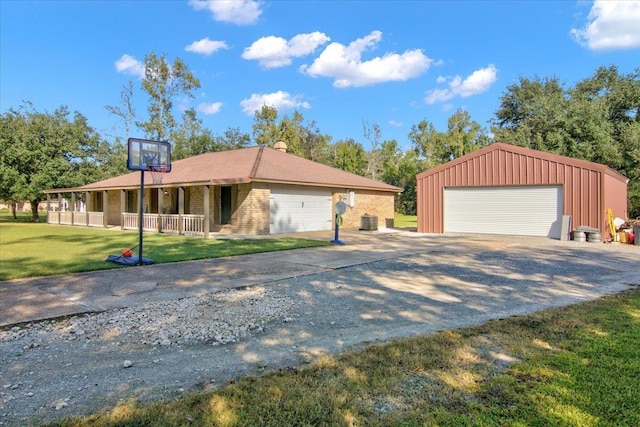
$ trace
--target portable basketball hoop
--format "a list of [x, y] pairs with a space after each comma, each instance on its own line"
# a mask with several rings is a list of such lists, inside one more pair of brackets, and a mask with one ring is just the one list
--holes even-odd
[[142, 255], [143, 251], [143, 227], [144, 205], [144, 192], [145, 172], [148, 172], [154, 185], [161, 185], [165, 174], [171, 172], [171, 146], [169, 142], [148, 140], [133, 138], [128, 138], [128, 155], [127, 166], [129, 170], [140, 170], [139, 223], [139, 236], [137, 265], [143, 265], [145, 262]]

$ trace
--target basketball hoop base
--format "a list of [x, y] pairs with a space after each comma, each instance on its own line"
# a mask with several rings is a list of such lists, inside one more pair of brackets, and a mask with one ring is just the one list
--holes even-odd
[[112, 262], [116, 264], [127, 266], [146, 265], [150, 265], [154, 264], [154, 261], [146, 257], [142, 257], [142, 262], [139, 262], [139, 258], [136, 254], [130, 257], [126, 257], [122, 255], [109, 255], [105, 261], [108, 262]]

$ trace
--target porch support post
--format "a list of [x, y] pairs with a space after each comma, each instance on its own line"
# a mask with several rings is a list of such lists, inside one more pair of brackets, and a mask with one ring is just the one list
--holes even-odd
[[210, 187], [206, 184], [203, 188], [203, 197], [204, 223], [203, 225], [204, 237], [207, 238], [209, 237], [210, 229], [210, 207], [209, 203], [210, 199]]
[[62, 223], [61, 222], [61, 214], [60, 214], [62, 211], [62, 193], [58, 193], [58, 213], [59, 211], [58, 220], [58, 224]]
[[73, 192], [71, 194], [71, 224], [74, 225], [75, 225], [75, 220], [76, 200], [76, 194], [77, 193]]
[[91, 192], [87, 191], [85, 193], [85, 210], [86, 226], [89, 226], [90, 222], [89, 217], [90, 208], [91, 204], [90, 197], [90, 193]]
[[178, 188], [178, 232], [181, 236], [183, 234], [184, 230], [183, 231], [182, 217], [184, 214], [185, 208], [184, 204], [185, 200], [184, 194], [185, 190], [183, 186], [179, 187]]
[[103, 202], [103, 225], [106, 229], [108, 225], [108, 192], [107, 190], [103, 190], [102, 194]]
[[51, 197], [50, 193], [47, 193], [47, 200], [46, 204], [47, 214], [47, 223], [49, 223], [49, 214], [51, 206]]
[[125, 213], [127, 208], [126, 205], [126, 190], [122, 189], [120, 191], [120, 213], [121, 229], [124, 229], [124, 217], [123, 213]]
[[157, 215], [158, 213], [158, 230], [157, 230], [160, 234], [162, 231], [162, 218], [161, 216], [163, 212], [164, 208], [164, 189], [162, 188], [158, 188], [157, 190], [158, 210]]

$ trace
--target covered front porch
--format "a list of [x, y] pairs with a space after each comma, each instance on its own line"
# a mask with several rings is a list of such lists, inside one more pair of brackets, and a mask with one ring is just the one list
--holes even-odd
[[[234, 232], [240, 222], [238, 218], [239, 195], [243, 193], [242, 184], [218, 186], [208, 185], [144, 188], [143, 207], [142, 229], [146, 232], [151, 232], [204, 237], [209, 237], [209, 233]], [[117, 189], [85, 190], [81, 188], [74, 189], [54, 190], [47, 191], [47, 223], [52, 224], [106, 228], [118, 227], [124, 230], [138, 230], [140, 225], [139, 212], [140, 189], [125, 188]]]

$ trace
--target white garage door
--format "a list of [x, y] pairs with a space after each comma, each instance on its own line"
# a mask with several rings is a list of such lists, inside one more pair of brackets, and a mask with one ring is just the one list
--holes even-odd
[[270, 233], [282, 233], [308, 231], [332, 230], [332, 195], [331, 191], [320, 189], [313, 189], [301, 187], [279, 187], [271, 190], [270, 205]]
[[444, 232], [459, 232], [543, 236], [554, 238], [560, 238], [562, 213], [562, 190], [560, 186], [521, 186], [517, 187], [482, 187], [444, 188]]

